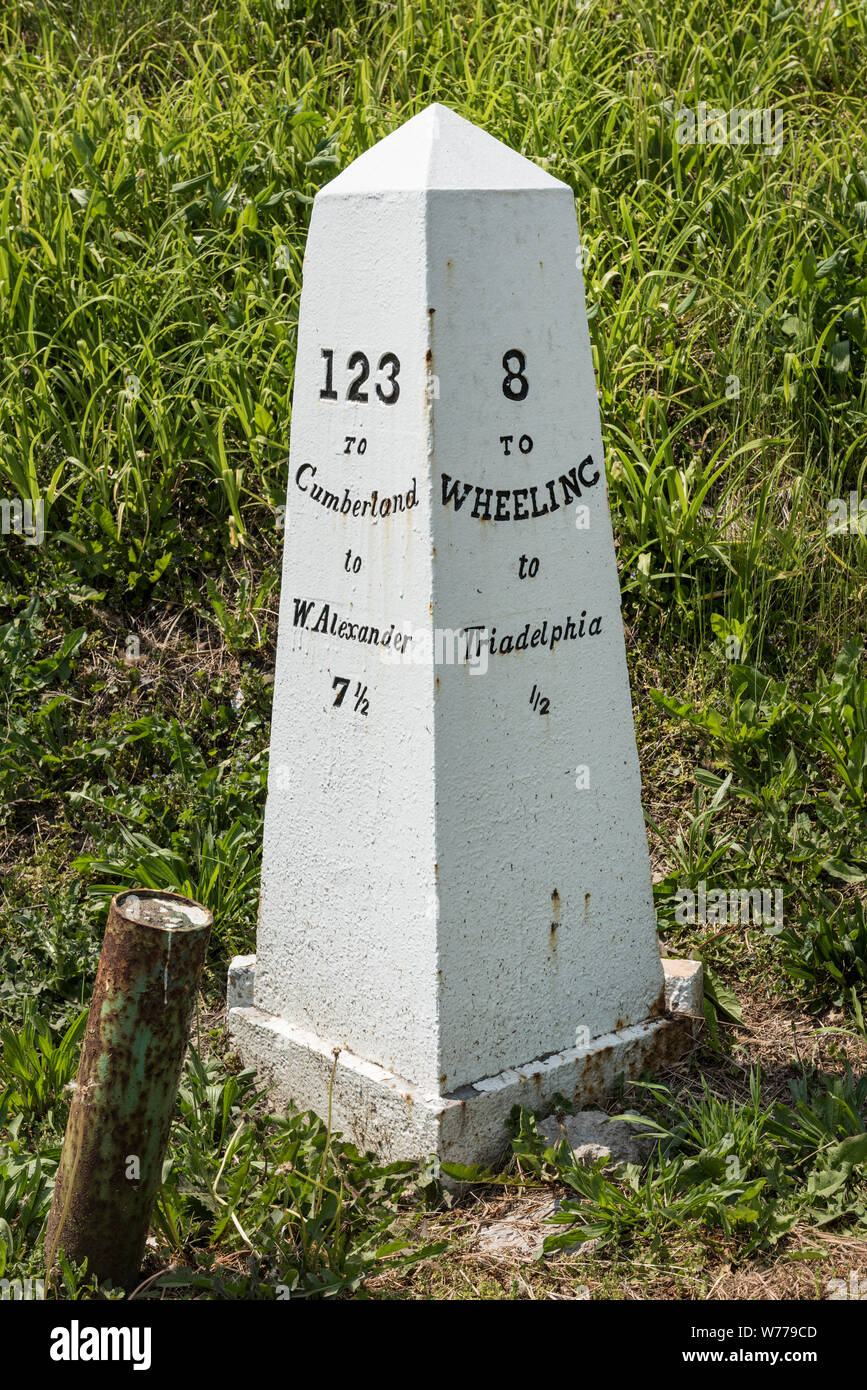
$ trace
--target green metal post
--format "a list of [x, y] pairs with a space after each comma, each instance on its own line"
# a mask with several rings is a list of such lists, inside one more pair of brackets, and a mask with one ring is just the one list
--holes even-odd
[[89, 1272], [128, 1290], [138, 1284], [151, 1212], [160, 1180], [191, 1020], [213, 916], [198, 904], [173, 893], [135, 890], [118, 895], [111, 903], [45, 1238], [45, 1250], [49, 1271], [59, 1248], [77, 1263], [87, 1256]]

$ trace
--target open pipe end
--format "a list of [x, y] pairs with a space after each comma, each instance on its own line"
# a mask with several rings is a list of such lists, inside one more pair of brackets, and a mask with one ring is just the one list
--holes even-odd
[[180, 932], [198, 931], [213, 926], [212, 913], [192, 900], [175, 893], [143, 889], [133, 889], [116, 896], [113, 902], [114, 909], [123, 920], [136, 925], [165, 931]]

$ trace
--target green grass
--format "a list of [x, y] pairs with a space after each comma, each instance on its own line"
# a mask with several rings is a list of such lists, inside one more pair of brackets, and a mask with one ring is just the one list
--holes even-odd
[[[5, 743], [0, 776], [0, 1022], [7, 1031], [1, 1058], [0, 1245], [9, 1272], [39, 1273], [39, 1241], [65, 1116], [69, 1029], [89, 997], [109, 892], [133, 882], [167, 886], [206, 901], [216, 921], [204, 983], [205, 1004], [220, 1003], [228, 956], [254, 946], [278, 585], [301, 265], [312, 197], [339, 169], [433, 99], [444, 102], [568, 182], [575, 191], [651, 833], [660, 929], [678, 951], [700, 951], [712, 971], [710, 1029], [694, 1065], [723, 1078], [758, 968], [780, 1018], [809, 1015], [833, 1071], [863, 1064], [867, 797], [867, 535], [828, 533], [830, 500], [867, 495], [867, 167], [861, 94], [867, 54], [867, 9], [855, 0], [804, 6], [616, 3], [329, 3], [325, 0], [71, 4], [10, 3], [0, 19], [0, 498], [44, 503], [45, 543], [0, 537], [0, 697]], [[381, 1271], [380, 1296], [468, 1297], [455, 1253], [432, 1256], [406, 1276], [376, 1252], [413, 1225], [432, 1188], [423, 1174], [385, 1174], [347, 1149], [328, 1150], [314, 1120], [296, 1117], [253, 1128], [253, 1093], [221, 1063], [196, 1060], [179, 1103], [171, 1169], [155, 1219], [157, 1258], [193, 1272], [177, 1296], [265, 1297], [283, 1269], [297, 1296], [360, 1296]], [[750, 1196], [722, 1192], [712, 1171], [687, 1191], [683, 1174], [720, 1157], [706, 1128], [716, 1100], [690, 1092], [694, 1136], [630, 1183], [577, 1174], [578, 1207], [622, 1213], [598, 1296], [618, 1297], [663, 1228], [721, 1250], [731, 1238], [741, 1264], [790, 1247], [789, 1216], [853, 1234], [864, 1224], [858, 1160], [840, 1185], [791, 1138], [832, 1080], [801, 1068], [788, 1078], [803, 1087], [791, 1118], [760, 1122]], [[781, 937], [676, 924], [672, 895], [703, 880], [711, 888], [781, 885], [787, 926]], [[703, 103], [783, 112], [783, 149], [677, 143], [677, 111]], [[222, 1097], [235, 1127], [205, 1133], [202, 1095]], [[293, 1159], [302, 1154], [300, 1188], [278, 1193], [267, 1173]], [[85, 1272], [65, 1270], [60, 1296], [94, 1286]], [[484, 1297], [525, 1296], [488, 1272]], [[761, 1212], [727, 1231], [729, 1205]], [[325, 1167], [341, 1206], [322, 1205]], [[691, 1285], [687, 1259], [666, 1297]], [[380, 1182], [383, 1204], [358, 1195]], [[565, 1181], [550, 1162], [539, 1181]], [[537, 1274], [541, 1297], [560, 1283]], [[865, 1129], [863, 1093], [851, 1110]]]

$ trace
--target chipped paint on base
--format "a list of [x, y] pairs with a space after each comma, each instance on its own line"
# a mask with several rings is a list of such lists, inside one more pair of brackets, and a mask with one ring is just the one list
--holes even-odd
[[[275, 1101], [326, 1114], [335, 1048], [339, 1049], [331, 1098], [333, 1126], [363, 1149], [371, 1149], [386, 1161], [438, 1155], [443, 1162], [497, 1164], [507, 1148], [506, 1122], [514, 1104], [541, 1111], [558, 1095], [570, 1098], [578, 1109], [601, 1100], [621, 1073], [631, 1077], [675, 1059], [692, 1046], [694, 1034], [692, 1010], [682, 1015], [673, 1007], [668, 1018], [652, 1019], [593, 1039], [588, 1045], [558, 1052], [464, 1086], [448, 1096], [425, 1089], [323, 1038], [253, 1006], [228, 1008], [228, 1029], [241, 1055], [272, 1085]], [[671, 968], [699, 964], [665, 960], [666, 980], [675, 978]], [[696, 970], [686, 971], [693, 984], [690, 1003], [695, 1003]]]

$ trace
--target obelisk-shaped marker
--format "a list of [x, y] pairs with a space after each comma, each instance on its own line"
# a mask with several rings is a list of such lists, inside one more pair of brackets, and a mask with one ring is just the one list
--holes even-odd
[[230, 979], [230, 1026], [240, 1051], [275, 1080], [280, 1095], [324, 1112], [333, 1067], [335, 1123], [360, 1141], [390, 1154], [438, 1153], [464, 1161], [492, 1159], [505, 1141], [503, 1122], [514, 1102], [540, 1107], [557, 1092], [588, 1103], [614, 1078], [682, 1045], [684, 1026], [661, 1020], [667, 989], [658, 949], [596, 393], [585, 308], [573, 195], [567, 186], [444, 107], [435, 104], [358, 159], [316, 197], [306, 251], [299, 329], [257, 959], [235, 961]]

